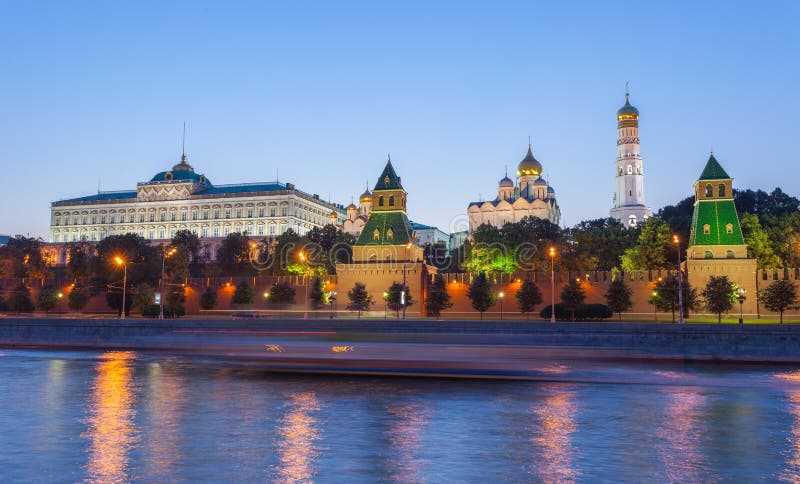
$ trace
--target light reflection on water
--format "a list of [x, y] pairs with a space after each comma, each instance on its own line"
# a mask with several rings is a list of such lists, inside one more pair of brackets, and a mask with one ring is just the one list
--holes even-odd
[[91, 482], [124, 482], [130, 480], [129, 469], [129, 452], [136, 442], [136, 428], [133, 421], [136, 414], [132, 384], [132, 361], [136, 356], [134, 352], [112, 351], [101, 355], [101, 360], [96, 366], [96, 376], [88, 409], [88, 429], [83, 436], [91, 440], [87, 470]]
[[[9, 350], [0, 362], [0, 425], [5, 431], [0, 443], [0, 474], [8, 481], [49, 480], [104, 482], [244, 481], [293, 482], [472, 482], [501, 481], [550, 482], [655, 480], [681, 482], [800, 480], [800, 372], [795, 369], [626, 365], [590, 369], [602, 383], [593, 383], [584, 375], [576, 381], [574, 367], [556, 366], [571, 382], [533, 382], [327, 377], [277, 375], [223, 361], [205, 361], [126, 352], [68, 354]], [[40, 398], [27, 398], [21, 387]]]

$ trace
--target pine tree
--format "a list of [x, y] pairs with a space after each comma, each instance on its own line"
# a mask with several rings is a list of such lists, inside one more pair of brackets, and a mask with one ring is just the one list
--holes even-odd
[[443, 276], [440, 274], [436, 274], [433, 282], [428, 289], [428, 295], [425, 302], [427, 312], [434, 317], [439, 318], [442, 311], [451, 308], [453, 304], [450, 296], [447, 292]]
[[296, 293], [295, 289], [287, 282], [280, 282], [275, 284], [270, 288], [269, 297], [270, 302], [274, 304], [289, 304], [294, 302]]
[[10, 311], [17, 312], [33, 312], [35, 308], [31, 299], [30, 290], [23, 284], [21, 283], [12, 289], [11, 294], [6, 305]]
[[721, 313], [730, 311], [736, 298], [735, 288], [727, 276], [711, 276], [705, 287], [701, 293], [705, 308], [718, 316], [718, 324], [721, 324]]
[[362, 311], [367, 310], [373, 302], [372, 298], [367, 292], [365, 284], [360, 282], [356, 282], [351, 290], [348, 291], [348, 298], [350, 302], [346, 306], [348, 310], [354, 311], [358, 311], [358, 316], [360, 320]]
[[527, 279], [522, 284], [520, 288], [516, 293], [516, 298], [520, 312], [525, 314], [527, 320], [529, 317], [529, 313], [533, 312], [538, 305], [542, 303], [542, 294], [538, 287], [533, 280]]
[[632, 305], [632, 289], [627, 285], [622, 277], [618, 277], [612, 281], [605, 295], [606, 302], [610, 310], [617, 313], [620, 320], [622, 312], [625, 312], [631, 309]]
[[481, 319], [483, 319], [483, 313], [495, 304], [497, 297], [492, 290], [491, 284], [487, 278], [485, 273], [479, 273], [474, 277], [467, 294], [471, 302], [474, 309], [480, 312]]
[[46, 313], [55, 308], [58, 303], [58, 294], [54, 287], [50, 286], [44, 286], [39, 293], [37, 300], [37, 305], [39, 309], [45, 311]]
[[562, 289], [561, 296], [561, 302], [565, 310], [569, 311], [572, 315], [572, 319], [574, 322], [577, 309], [584, 303], [586, 296], [584, 291], [579, 282], [575, 281], [572, 281]]
[[779, 280], [773, 282], [764, 290], [759, 299], [769, 311], [780, 312], [780, 323], [783, 324], [783, 314], [785, 310], [793, 308], [797, 306], [798, 302], [797, 288], [793, 282], [789, 280]]
[[214, 308], [217, 302], [217, 292], [209, 286], [200, 296], [200, 305], [202, 309], [206, 310], [210, 310]]
[[251, 285], [246, 281], [241, 281], [237, 286], [232, 297], [231, 303], [244, 305], [253, 303], [255, 299], [254, 291]]

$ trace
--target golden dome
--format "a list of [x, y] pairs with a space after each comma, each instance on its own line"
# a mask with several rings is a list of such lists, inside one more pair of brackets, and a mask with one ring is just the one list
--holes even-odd
[[542, 170], [542, 166], [540, 162], [535, 159], [532, 153], [531, 145], [529, 144], [528, 150], [525, 158], [519, 163], [517, 171], [519, 176], [532, 175], [541, 176]]

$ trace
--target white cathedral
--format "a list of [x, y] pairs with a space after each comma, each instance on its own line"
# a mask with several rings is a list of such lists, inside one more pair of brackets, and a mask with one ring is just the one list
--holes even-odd
[[626, 101], [624, 106], [617, 111], [618, 137], [617, 141], [618, 155], [616, 161], [616, 190], [613, 207], [610, 211], [610, 217], [615, 219], [625, 226], [634, 227], [648, 218], [652, 215], [651, 209], [644, 204], [644, 182], [643, 161], [640, 152], [640, 146], [638, 129], [639, 117], [639, 110], [630, 104], [628, 91], [626, 93]]
[[490, 201], [471, 202], [468, 206], [469, 232], [475, 231], [480, 225], [485, 224], [500, 228], [505, 224], [518, 222], [525, 217], [535, 217], [548, 220], [554, 224], [559, 224], [561, 214], [556, 199], [555, 191], [542, 176], [542, 164], [534, 157], [530, 143], [526, 156], [517, 166], [517, 185], [507, 175], [499, 181], [497, 198]]

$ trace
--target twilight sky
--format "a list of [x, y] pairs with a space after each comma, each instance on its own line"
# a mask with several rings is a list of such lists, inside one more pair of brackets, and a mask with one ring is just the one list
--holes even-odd
[[29, 234], [49, 238], [49, 202], [104, 190], [129, 189], [175, 163], [180, 155], [182, 122], [187, 122], [187, 152], [193, 166], [216, 184], [273, 180], [290, 181], [303, 190], [345, 204], [375, 182], [389, 152], [408, 192], [410, 218], [449, 230], [464, 229], [467, 202], [496, 197], [497, 181], [524, 157], [529, 134], [536, 154], [556, 190], [565, 226], [608, 215], [614, 188], [615, 112], [624, 102], [625, 81], [630, 81], [632, 103], [639, 108], [646, 200], [655, 209], [688, 196], [711, 148], [738, 188], [775, 188], [800, 196], [799, 140], [800, 2], [381, 2], [127, 2], [4, 2], [0, 2], [0, 164], [0, 234]]

